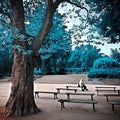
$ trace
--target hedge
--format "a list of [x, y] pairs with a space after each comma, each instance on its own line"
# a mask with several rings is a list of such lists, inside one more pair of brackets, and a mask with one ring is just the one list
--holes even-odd
[[120, 68], [107, 68], [103, 69], [105, 68], [101, 68], [99, 69], [91, 69], [88, 74], [88, 78], [120, 78]]

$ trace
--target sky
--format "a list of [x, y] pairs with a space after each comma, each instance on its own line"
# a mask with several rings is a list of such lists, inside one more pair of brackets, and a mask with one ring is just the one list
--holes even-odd
[[105, 53], [106, 55], [110, 55], [110, 50], [111, 48], [114, 49], [116, 48], [120, 50], [120, 43], [118, 44], [105, 44], [104, 46], [100, 45], [99, 46], [100, 50], [101, 48], [101, 53]]

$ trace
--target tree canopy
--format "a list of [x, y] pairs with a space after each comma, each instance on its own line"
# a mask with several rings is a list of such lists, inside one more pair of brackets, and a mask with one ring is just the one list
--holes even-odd
[[[119, 28], [120, 24], [120, 6], [119, 8], [120, 1], [118, 0], [101, 0], [103, 1], [99, 0], [85, 0], [87, 4], [91, 7], [90, 12], [92, 13], [94, 10], [94, 13], [90, 18], [89, 20], [91, 24], [94, 24], [97, 28], [97, 29], [101, 35], [102, 34], [104, 37], [108, 37], [109, 38], [107, 42], [110, 43], [119, 43], [120, 41], [120, 26]], [[100, 15], [99, 16], [99, 17], [96, 16]]]
[[[120, 15], [119, 0], [110, 1], [108, 0], [103, 1], [99, 0], [89, 0], [81, 1], [75, 0], [77, 1], [71, 0], [54, 0], [53, 2], [56, 6], [56, 7], [61, 3], [62, 3], [60, 8], [61, 10], [63, 9], [62, 13], [65, 23], [63, 24], [67, 25], [69, 23], [69, 19], [76, 18], [74, 19], [79, 19], [79, 24], [76, 26], [78, 26], [77, 30], [75, 26], [72, 28], [74, 32], [75, 33], [71, 36], [74, 36], [75, 40], [76, 38], [78, 43], [80, 41], [81, 37], [86, 35], [87, 39], [82, 38], [83, 42], [86, 41], [93, 42], [94, 38], [97, 39], [98, 37], [99, 41], [101, 41], [100, 39], [105, 37], [109, 37], [105, 41], [113, 43], [120, 42], [120, 34], [119, 36], [120, 31], [119, 24], [120, 24], [119, 19]], [[42, 25], [42, 21], [44, 20], [45, 12], [47, 5], [47, 0], [33, 0], [35, 1], [29, 0], [24, 0], [23, 5], [24, 3], [25, 16], [25, 20], [26, 32], [32, 36], [36, 36], [38, 32]], [[8, 43], [10, 42], [7, 42], [14, 38], [13, 37], [11, 33], [11, 26], [10, 28], [12, 17], [12, 11], [10, 6], [10, 2], [7, 0], [1, 0], [0, 3], [0, 12], [1, 16], [0, 21], [1, 27], [0, 25], [1, 32], [1, 36], [0, 37], [2, 41], [2, 43]], [[69, 7], [69, 8], [66, 13], [63, 8], [67, 6]], [[88, 29], [90, 30], [87, 32], [82, 31], [85, 30]], [[6, 39], [5, 40], [5, 36], [10, 39], [10, 40]], [[80, 32], [78, 34], [76, 30]], [[81, 10], [85, 10], [86, 11], [81, 11]], [[98, 43], [100, 42], [95, 42]], [[69, 6], [68, 5], [69, 2]]]

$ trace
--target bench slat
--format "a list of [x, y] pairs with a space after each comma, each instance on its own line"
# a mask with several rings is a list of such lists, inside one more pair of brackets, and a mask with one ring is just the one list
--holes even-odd
[[93, 104], [93, 103], [96, 104], [99, 102], [94, 100], [93, 101], [89, 100], [83, 100], [71, 99], [67, 100], [69, 99], [61, 99], [57, 101], [60, 102], [67, 102], [76, 103], [80, 103]]
[[79, 86], [66, 86], [67, 89], [71, 87], [72, 88], [82, 88]]
[[108, 101], [109, 104], [120, 105], [120, 101]]
[[116, 89], [116, 87], [109, 86], [101, 87], [103, 86], [99, 87], [101, 86], [97, 87], [94, 88], [98, 89], [105, 88], [106, 89], [110, 89], [111, 88]]
[[35, 91], [35, 93], [47, 93], [52, 94], [57, 93], [59, 92], [54, 92], [50, 91], [52, 92], [48, 91]]

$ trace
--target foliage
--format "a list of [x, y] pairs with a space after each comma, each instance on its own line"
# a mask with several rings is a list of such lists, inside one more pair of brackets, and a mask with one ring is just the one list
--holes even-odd
[[104, 58], [100, 58], [95, 61], [93, 65], [93, 68], [89, 71], [88, 76], [88, 77], [93, 78], [97, 78], [101, 77], [106, 78], [120, 78], [120, 63], [116, 60], [112, 58], [106, 57], [102, 57]]
[[88, 5], [89, 5], [90, 9], [90, 13], [93, 13], [89, 19], [89, 23], [92, 25], [96, 25], [95, 26], [99, 32], [99, 34], [104, 35], [102, 36], [107, 37], [110, 38], [106, 41], [109, 43], [109, 42], [112, 43], [120, 42], [120, 27], [119, 29], [120, 22], [119, 17], [120, 19], [120, 6], [119, 8], [120, 1], [118, 0], [101, 0], [103, 1], [99, 0], [85, 0]]
[[98, 69], [91, 69], [88, 74], [88, 78], [120, 78], [120, 68], [102, 68]]
[[61, 51], [66, 52], [70, 52], [71, 48], [71, 41], [69, 32], [65, 31], [65, 26], [63, 25], [62, 16], [60, 14], [56, 13], [55, 14], [53, 20], [53, 24], [49, 34], [47, 35], [45, 40], [39, 51], [39, 53], [42, 59], [46, 59], [50, 58], [53, 54], [59, 54], [57, 53]]
[[43, 74], [41, 70], [42, 69], [36, 69], [35, 67], [34, 71], [34, 75], [39, 75]]
[[[68, 54], [71, 50], [71, 41], [69, 32], [65, 31], [65, 26], [63, 24], [62, 16], [60, 14], [56, 13], [55, 12], [53, 20], [53, 24], [49, 34], [47, 35], [45, 40], [39, 51], [40, 56], [43, 61], [44, 59], [45, 64], [44, 69], [44, 74], [54, 74], [60, 71], [61, 68], [65, 67], [66, 63], [67, 64], [65, 59], [67, 59], [68, 55]], [[47, 60], [47, 64], [46, 62]]]
[[11, 70], [13, 62], [13, 58], [11, 50], [8, 48], [3, 48], [1, 49], [0, 50], [0, 77], [7, 76], [11, 75], [11, 72], [12, 68]]
[[111, 53], [110, 56], [114, 59], [116, 59], [119, 63], [120, 61], [120, 50], [116, 48], [117, 49], [111, 49]]
[[25, 16], [25, 22], [26, 30], [27, 34], [30, 34], [32, 36], [36, 36], [38, 33], [42, 25], [44, 19], [46, 7], [46, 3], [45, 1], [43, 2], [40, 0], [34, 0], [34, 2], [33, 2], [30, 0], [29, 1], [25, 0], [24, 2]]
[[116, 60], [112, 58], [107, 57], [103, 57], [103, 58], [98, 59], [94, 62], [93, 67], [93, 69], [108, 68], [120, 67], [119, 66], [119, 62]]
[[69, 62], [69, 66], [74, 67], [79, 67], [85, 69], [87, 71], [89, 71], [89, 68], [91, 68], [93, 64], [94, 61], [102, 56], [101, 52], [100, 54], [100, 49], [98, 49], [95, 47], [89, 44], [85, 45], [82, 45], [78, 46], [72, 51], [68, 62]]

